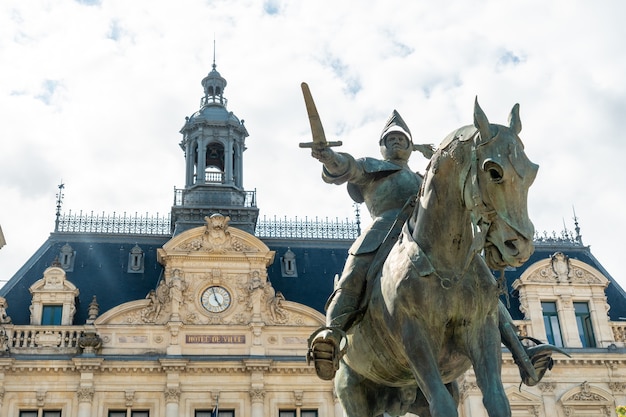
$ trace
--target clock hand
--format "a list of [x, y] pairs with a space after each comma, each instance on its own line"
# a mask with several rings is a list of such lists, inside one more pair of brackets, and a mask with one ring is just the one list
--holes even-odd
[[213, 286], [212, 291], [214, 300], [217, 302], [218, 306], [221, 306], [222, 304], [219, 299], [216, 293], [216, 291], [214, 287]]

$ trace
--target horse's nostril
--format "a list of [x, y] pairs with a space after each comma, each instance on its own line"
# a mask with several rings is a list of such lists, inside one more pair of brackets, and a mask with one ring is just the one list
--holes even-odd
[[519, 251], [516, 244], [516, 240], [508, 240], [504, 242], [507, 249], [511, 252], [513, 256], [517, 255], [519, 252]]

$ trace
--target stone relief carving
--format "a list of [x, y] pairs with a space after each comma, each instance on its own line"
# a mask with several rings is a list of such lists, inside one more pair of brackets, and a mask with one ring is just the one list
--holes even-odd
[[0, 297], [0, 324], [7, 324], [11, 323], [11, 319], [8, 315], [7, 312], [8, 304], [5, 298], [4, 297]]
[[182, 391], [178, 388], [166, 388], [164, 392], [164, 395], [166, 403], [178, 403], [180, 398], [181, 392]]
[[237, 237], [232, 235], [228, 229], [230, 217], [219, 214], [214, 214], [209, 217], [205, 217], [206, 224], [203, 235], [179, 246], [182, 250], [214, 252], [221, 253], [232, 251], [236, 252], [249, 251], [254, 249]]
[[59, 269], [50, 268], [44, 272], [44, 284], [43, 289], [48, 290], [54, 290], [63, 289], [64, 285], [65, 276], [65, 272]]
[[601, 396], [595, 393], [591, 392], [591, 385], [586, 381], [581, 384], [581, 389], [579, 393], [574, 394], [567, 399], [567, 401], [603, 401], [606, 399]]
[[93, 388], [79, 388], [76, 392], [77, 397], [79, 402], [87, 402], [91, 403], [93, 399], [95, 391]]
[[569, 257], [559, 251], [551, 256], [551, 265], [553, 273], [553, 277], [559, 282], [565, 282], [569, 280], [571, 271], [570, 270], [570, 266]]
[[266, 297], [267, 310], [270, 318], [273, 323], [281, 324], [285, 324], [289, 320], [289, 316], [287, 312], [283, 307], [282, 303], [285, 299], [284, 295], [280, 292], [275, 292], [274, 288], [270, 285], [267, 289], [267, 299]]
[[177, 269], [173, 271], [173, 275], [170, 279], [168, 286], [169, 290], [169, 295], [171, 303], [171, 308], [172, 312], [171, 319], [177, 321], [175, 320], [179, 320], [180, 314], [180, 309], [184, 301], [184, 293], [187, 289], [188, 285], [181, 275], [181, 271]]
[[597, 284], [602, 282], [599, 278], [587, 271], [572, 264], [571, 260], [561, 252], [557, 252], [550, 257], [550, 264], [531, 273], [526, 280], [530, 282], [548, 283], [552, 284], [556, 283], [587, 284]]

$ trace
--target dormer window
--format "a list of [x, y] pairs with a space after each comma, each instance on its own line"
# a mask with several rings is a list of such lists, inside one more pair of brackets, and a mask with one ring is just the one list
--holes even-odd
[[32, 296], [30, 309], [31, 313], [31, 325], [72, 325], [74, 316], [76, 311], [76, 299], [79, 294], [79, 290], [71, 282], [67, 280], [65, 271], [58, 264], [50, 267], [45, 270], [42, 278], [30, 286], [29, 290]]
[[131, 250], [129, 254], [128, 269], [126, 270], [130, 273], [144, 273], [144, 253], [142, 249], [136, 244]]
[[288, 248], [284, 255], [281, 258], [281, 271], [283, 277], [297, 277], [296, 257], [294, 253]]
[[62, 269], [68, 272], [73, 272], [75, 257], [76, 253], [70, 245], [66, 243], [61, 249], [59, 256], [59, 262]]

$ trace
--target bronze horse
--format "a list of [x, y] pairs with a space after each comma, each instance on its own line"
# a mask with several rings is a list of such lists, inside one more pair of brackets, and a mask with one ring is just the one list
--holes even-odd
[[416, 207], [384, 264], [382, 272], [371, 284], [372, 292], [364, 316], [348, 331], [348, 347], [335, 378], [335, 389], [348, 417], [376, 417], [386, 411], [389, 415], [401, 415], [410, 412], [423, 417], [457, 417], [459, 394], [456, 379], [473, 365], [477, 383], [483, 394], [483, 403], [490, 417], [511, 417], [511, 411], [501, 380], [501, 336], [499, 330], [499, 285], [490, 270], [522, 265], [532, 255], [534, 227], [527, 215], [527, 192], [539, 168], [528, 159], [518, 135], [521, 129], [518, 104], [514, 105], [509, 118], [509, 127], [490, 123], [476, 100], [474, 111], [474, 125], [459, 128], [446, 137], [432, 158], [426, 172]]

